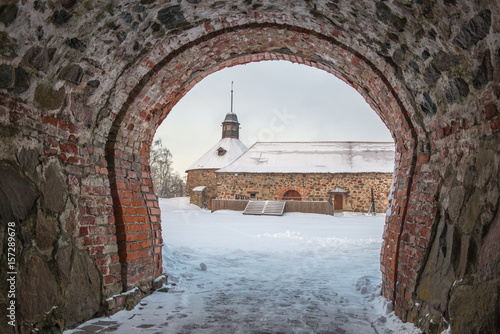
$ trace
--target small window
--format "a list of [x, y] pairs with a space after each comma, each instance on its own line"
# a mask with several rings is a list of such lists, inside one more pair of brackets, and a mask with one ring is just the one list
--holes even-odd
[[256, 197], [256, 193], [250, 193], [250, 197], [251, 199], [255, 199]]
[[221, 147], [219, 147], [217, 151], [218, 152], [218, 156], [223, 156], [227, 151]]

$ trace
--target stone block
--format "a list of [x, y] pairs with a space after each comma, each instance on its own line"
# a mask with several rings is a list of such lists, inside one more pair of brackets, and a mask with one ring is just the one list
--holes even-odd
[[180, 5], [175, 5], [159, 10], [157, 18], [167, 29], [172, 29], [184, 27], [189, 24], [185, 18], [181, 9]]
[[61, 25], [67, 22], [72, 16], [72, 14], [68, 13], [66, 10], [62, 9], [63, 10], [55, 11], [53, 14], [51, 18], [52, 22], [57, 25]]
[[66, 177], [62, 172], [60, 167], [56, 162], [52, 162], [45, 168], [43, 176], [44, 178], [41, 188], [42, 194], [42, 202], [45, 207], [53, 212], [58, 213], [64, 208], [67, 196], [68, 191]]
[[83, 77], [84, 72], [82, 68], [79, 65], [75, 64], [70, 64], [65, 67], [61, 70], [59, 74], [58, 79], [67, 81], [76, 85], [79, 85]]
[[93, 113], [91, 109], [86, 105], [86, 98], [84, 94], [78, 93], [71, 93], [71, 110], [73, 115], [77, 121], [86, 126], [90, 126], [93, 121]]
[[459, 286], [450, 294], [449, 309], [450, 323], [454, 334], [468, 334], [472, 332], [479, 333], [496, 333], [498, 329], [498, 324], [500, 320], [500, 304], [498, 287], [500, 283], [498, 280], [494, 282], [487, 282], [474, 285], [465, 285]]
[[59, 277], [61, 281], [62, 287], [65, 288], [68, 286], [70, 280], [71, 274], [72, 249], [73, 248], [67, 247], [58, 250], [55, 256], [56, 263], [57, 265]]
[[487, 9], [480, 12], [475, 16], [463, 27], [458, 35], [454, 38], [454, 43], [463, 49], [467, 49], [481, 40], [488, 35], [490, 29], [491, 23], [491, 11]]
[[0, 8], [0, 22], [4, 23], [6, 27], [7, 26], [8, 26], [16, 19], [19, 9], [15, 4], [7, 4], [5, 5], [1, 5]]
[[69, 9], [73, 9], [78, 3], [80, 1], [74, 0], [59, 0], [59, 1], [63, 7], [69, 10]]
[[420, 105], [421, 109], [425, 114], [430, 116], [435, 115], [437, 111], [437, 107], [430, 96], [426, 91], [423, 95], [423, 101]]
[[101, 286], [102, 284], [99, 271], [94, 263], [87, 254], [80, 251], [74, 250], [72, 265], [68, 287], [65, 292], [65, 304], [64, 321], [65, 325], [70, 327], [75, 325], [80, 322], [93, 316], [101, 309]]
[[37, 149], [29, 149], [25, 147], [22, 147], [18, 154], [18, 161], [23, 169], [31, 173], [35, 173], [35, 169], [39, 164], [39, 158], [40, 156]]
[[500, 278], [500, 211], [498, 211], [496, 216], [492, 225], [489, 229], [489, 234], [484, 238], [484, 243], [480, 252], [478, 270], [479, 274], [479, 278], [483, 281], [491, 280], [496, 278]]
[[491, 62], [491, 54], [489, 50], [483, 55], [483, 59], [481, 64], [477, 70], [474, 78], [472, 82], [474, 88], [479, 89], [489, 83], [493, 78], [493, 72], [494, 74], [493, 66]]
[[14, 71], [14, 85], [10, 90], [16, 93], [22, 93], [28, 90], [30, 85], [30, 78], [27, 72], [21, 67], [17, 67]]
[[7, 64], [0, 64], [0, 89], [5, 89], [9, 88], [13, 85], [14, 79], [13, 67]]
[[0, 166], [0, 194], [0, 217], [7, 221], [13, 221], [17, 222], [26, 219], [30, 210], [33, 208], [38, 197], [39, 193], [32, 183], [13, 167], [11, 166]]
[[28, 73], [21, 67], [17, 67], [15, 68], [9, 65], [5, 64], [0, 64], [0, 89], [6, 89], [9, 91], [16, 93], [22, 93], [29, 89], [30, 83], [30, 79]]
[[74, 37], [74, 38], [67, 39], [65, 43], [71, 48], [72, 48], [81, 52], [85, 51], [86, 47], [86, 44], [78, 38]]
[[27, 51], [23, 57], [24, 62], [25, 61], [38, 70], [47, 73], [50, 63], [52, 60], [56, 51], [56, 48], [42, 48], [38, 46], [34, 46]]
[[382, 22], [387, 24], [392, 13], [391, 9], [385, 4], [385, 2], [380, 1], [376, 3], [376, 17]]
[[1, 30], [0, 35], [0, 55], [2, 55], [8, 58], [12, 58], [17, 56], [17, 52], [16, 54], [18, 48], [17, 43], [15, 39], [9, 37], [7, 33]]
[[20, 306], [19, 311], [25, 321], [33, 322], [37, 322], [43, 319], [47, 313], [51, 311], [54, 306], [60, 306], [62, 301], [60, 289], [56, 279], [46, 262], [42, 260], [39, 256], [32, 254], [26, 261], [20, 274], [19, 297], [18, 301]]
[[58, 224], [57, 220], [53, 217], [48, 217], [40, 213], [36, 221], [35, 238], [37, 245], [40, 250], [47, 250], [51, 251], [55, 242], [58, 238], [59, 233], [58, 228]]
[[65, 96], [65, 90], [62, 86], [58, 91], [54, 91], [52, 88], [47, 86], [43, 84], [41, 84], [36, 87], [34, 96], [34, 100], [37, 105], [42, 109], [49, 110], [55, 110], [61, 108], [64, 102]]

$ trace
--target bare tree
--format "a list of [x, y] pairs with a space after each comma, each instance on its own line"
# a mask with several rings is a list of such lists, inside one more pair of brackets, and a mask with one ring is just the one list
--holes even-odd
[[181, 176], [177, 173], [173, 173], [172, 166], [172, 155], [168, 148], [163, 147], [161, 139], [157, 139], [153, 144], [150, 157], [151, 174], [154, 188], [157, 195], [164, 198], [183, 196], [184, 193], [185, 183]]
[[168, 197], [177, 197], [184, 196], [185, 192], [185, 182], [178, 172], [177, 172], [172, 175], [171, 174], [170, 189], [170, 196]]

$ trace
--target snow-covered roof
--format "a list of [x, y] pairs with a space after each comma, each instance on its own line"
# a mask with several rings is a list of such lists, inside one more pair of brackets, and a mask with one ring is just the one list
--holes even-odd
[[257, 142], [231, 164], [216, 171], [221, 173], [332, 173], [393, 172], [395, 155], [395, 147], [393, 143], [385, 142]]
[[344, 189], [338, 186], [336, 188], [328, 192], [329, 193], [347, 193], [349, 192]]
[[[191, 170], [202, 169], [218, 169], [227, 166], [244, 153], [248, 149], [239, 139], [233, 138], [223, 138], [214, 146], [206, 153], [186, 170], [186, 172]], [[224, 154], [220, 155], [218, 150], [221, 148], [226, 151]]]

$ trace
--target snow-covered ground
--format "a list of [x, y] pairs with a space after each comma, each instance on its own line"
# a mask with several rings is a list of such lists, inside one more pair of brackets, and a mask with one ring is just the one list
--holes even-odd
[[385, 215], [367, 216], [352, 213], [336, 216], [290, 213], [280, 217], [243, 215], [239, 212], [227, 211], [210, 212], [189, 204], [187, 198], [160, 199], [163, 234], [165, 245], [163, 249], [163, 266], [169, 277], [168, 293], [156, 292], [146, 298], [133, 310], [120, 312], [108, 318], [93, 319], [66, 333], [100, 333], [112, 331], [116, 333], [294, 333], [421, 333], [414, 325], [402, 323], [391, 311], [391, 307], [380, 295], [381, 274], [379, 268], [379, 255]]

